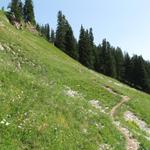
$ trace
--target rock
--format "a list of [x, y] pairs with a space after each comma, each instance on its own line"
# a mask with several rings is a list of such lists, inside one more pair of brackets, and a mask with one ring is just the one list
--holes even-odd
[[101, 106], [98, 100], [93, 100], [89, 101], [90, 104], [97, 109], [101, 110], [100, 111], [100, 112], [105, 113], [106, 113], [106, 109]]
[[77, 92], [70, 89], [65, 93], [69, 96], [72, 97], [74, 97], [78, 95], [78, 93]]
[[111, 146], [107, 144], [102, 144], [99, 146], [99, 150], [112, 150]]
[[4, 51], [4, 48], [0, 42], [0, 50], [3, 51]]
[[124, 113], [124, 117], [126, 121], [130, 121], [136, 123], [140, 129], [144, 131], [149, 134], [150, 137], [150, 129], [146, 123], [138, 118], [138, 117], [131, 112], [129, 111], [128, 111]]

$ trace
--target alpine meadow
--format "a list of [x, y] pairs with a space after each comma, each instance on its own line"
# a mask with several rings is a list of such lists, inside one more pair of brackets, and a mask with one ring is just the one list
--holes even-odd
[[79, 38], [75, 37], [74, 30], [66, 17], [60, 9], [57, 15], [57, 27], [53, 29], [49, 23], [43, 24], [38, 23], [35, 16], [34, 1], [30, 0], [20, 1], [22, 0], [11, 0], [7, 5], [7, 9], [3, 7], [0, 11], [0, 150], [150, 150], [150, 62], [146, 60], [141, 56], [135, 54], [131, 56], [128, 52], [124, 52], [119, 46], [112, 46], [108, 40], [104, 38], [101, 43], [97, 44], [94, 41], [93, 27], [86, 29], [84, 25], [80, 26]]

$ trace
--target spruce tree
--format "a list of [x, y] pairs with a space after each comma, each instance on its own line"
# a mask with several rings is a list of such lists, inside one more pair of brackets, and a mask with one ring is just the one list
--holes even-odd
[[41, 28], [39, 24], [36, 24], [36, 27], [37, 31], [41, 32]]
[[4, 5], [1, 9], [4, 13], [5, 10]]
[[35, 21], [34, 9], [32, 0], [25, 0], [25, 3], [23, 11], [24, 9], [24, 18], [25, 22], [29, 22], [34, 25], [35, 25], [36, 22]]
[[144, 63], [144, 61], [142, 57], [143, 56], [140, 56], [134, 55], [131, 60], [132, 68], [132, 75], [131, 73], [132, 80], [131, 80], [134, 85], [134, 86], [147, 92], [150, 92], [150, 85], [148, 83], [148, 77]]
[[122, 51], [119, 47], [117, 47], [114, 53], [116, 64], [116, 69], [117, 79], [122, 80], [123, 79], [124, 71], [124, 57]]
[[60, 10], [58, 13], [57, 26], [56, 33], [55, 46], [56, 46], [62, 50], [65, 51], [65, 40], [66, 30], [66, 26], [67, 22], [65, 17]]
[[73, 31], [70, 24], [69, 23], [66, 18], [62, 13], [60, 10], [58, 13], [57, 26], [56, 33], [55, 42], [55, 46], [56, 46], [66, 53], [70, 56], [75, 59], [77, 59], [78, 55], [77, 47], [77, 43], [73, 33]]
[[124, 70], [123, 79], [125, 82], [126, 83], [131, 84], [131, 69], [132, 71], [131, 63], [131, 59], [128, 53], [125, 53], [124, 58]]
[[95, 57], [94, 63], [94, 67], [95, 71], [100, 72], [101, 72], [100, 66], [101, 66], [100, 62], [100, 58], [101, 50], [102, 48], [100, 43], [95, 49], [94, 54], [94, 59]]
[[75, 59], [77, 59], [78, 55], [77, 52], [76, 41], [74, 36], [73, 33], [72, 29], [70, 25], [68, 25], [68, 28], [66, 32], [65, 39], [65, 52], [70, 56]]
[[93, 30], [91, 27], [89, 30], [89, 42], [90, 46], [89, 44], [90, 47], [89, 47], [91, 58], [90, 56], [91, 62], [91, 69], [94, 69], [94, 65], [96, 60], [95, 61], [96, 57], [95, 54], [96, 56], [96, 48], [94, 43], [94, 39]]
[[51, 30], [50, 37], [50, 41], [53, 45], [55, 41], [55, 32], [52, 28]]
[[21, 15], [23, 15], [22, 11], [23, 13], [23, 7], [22, 9], [23, 5], [21, 1], [22, 0], [12, 0], [9, 6], [8, 7], [10, 8], [10, 12], [15, 15], [16, 21], [21, 22], [23, 16]]
[[41, 25], [40, 30], [43, 37], [45, 37], [45, 25]]
[[150, 84], [150, 62], [149, 61], [145, 61], [144, 66], [145, 64], [145, 68], [148, 76], [149, 81], [148, 81]]
[[106, 60], [106, 49], [107, 43], [105, 38], [102, 42], [100, 55], [99, 56], [99, 69], [98, 69], [101, 73], [106, 74], [106, 70], [105, 72], [106, 68], [106, 62], [105, 64]]
[[106, 70], [105, 74], [114, 78], [116, 78], [116, 63], [115, 58], [113, 54], [113, 46], [112, 48], [109, 42], [107, 42], [106, 46], [107, 44], [106, 49], [106, 56], [105, 54], [106, 58], [106, 62], [105, 63], [106, 65], [105, 72]]
[[91, 55], [92, 57], [91, 48], [89, 34], [88, 30], [86, 30], [82, 27], [84, 26], [81, 26], [80, 32], [79, 43], [78, 41], [79, 55], [79, 62], [80, 62], [84, 65], [89, 68], [93, 68], [92, 60]]
[[84, 55], [86, 55], [84, 51], [85, 51], [85, 40], [84, 42], [85, 38], [85, 28], [84, 30], [83, 26], [81, 26], [80, 32], [79, 43], [78, 41], [79, 55], [79, 62], [84, 65], [86, 65], [86, 56]]
[[94, 40], [93, 29], [91, 27], [89, 30], [89, 38], [91, 47], [95, 46], [94, 45]]
[[111, 49], [110, 43], [105, 40], [107, 39], [104, 39], [102, 43], [101, 50], [101, 52], [99, 56], [99, 63], [100, 67], [99, 65], [100, 69], [99, 68], [100, 72], [104, 74], [112, 77], [116, 77], [116, 69], [115, 60], [113, 55]]
[[49, 24], [46, 24], [45, 27], [45, 36], [48, 42], [49, 40], [50, 42], [50, 28]]
[[23, 19], [23, 4], [21, 0], [19, 0], [18, 7], [19, 7], [19, 11], [21, 19]]
[[[89, 30], [86, 30], [85, 35], [85, 53], [87, 53], [87, 58], [86, 56], [88, 66], [87, 64], [87, 67], [91, 69], [93, 69], [93, 60], [94, 62], [93, 58], [94, 60], [93, 55], [93, 41], [94, 37], [91, 41], [91, 36]], [[93, 33], [91, 31], [91, 33], [93, 37]]]

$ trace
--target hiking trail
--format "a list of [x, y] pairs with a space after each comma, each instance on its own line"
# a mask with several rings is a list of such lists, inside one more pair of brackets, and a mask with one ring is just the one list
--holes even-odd
[[[139, 148], [139, 142], [135, 139], [134, 138], [132, 134], [127, 128], [123, 127], [119, 121], [115, 121], [115, 117], [117, 113], [117, 110], [124, 104], [126, 103], [131, 99], [127, 96], [120, 95], [122, 98], [120, 102], [113, 107], [110, 112], [110, 116], [113, 122], [113, 123], [116, 127], [123, 135], [126, 140], [127, 146], [126, 144], [126, 149], [129, 150], [138, 150]], [[114, 91], [110, 88], [106, 87], [108, 88], [104, 88], [106, 89], [111, 93], [115, 95], [119, 95], [119, 94]]]

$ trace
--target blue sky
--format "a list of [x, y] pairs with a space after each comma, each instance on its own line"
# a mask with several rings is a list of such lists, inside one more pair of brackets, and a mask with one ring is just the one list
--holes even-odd
[[[121, 47], [125, 51], [129, 52], [131, 55], [134, 54], [143, 55], [144, 59], [150, 60], [150, 0], [33, 0], [35, 8], [36, 20], [40, 23], [49, 23], [54, 28], [56, 27], [56, 23], [57, 19], [56, 16], [58, 11], [61, 10], [63, 11], [73, 28], [76, 37], [78, 37], [79, 31], [82, 23], [86, 28], [93, 27], [95, 39], [95, 41], [97, 44], [101, 42], [103, 38], [106, 38], [112, 45]], [[10, 0], [0, 0], [0, 7], [7, 6]]]

